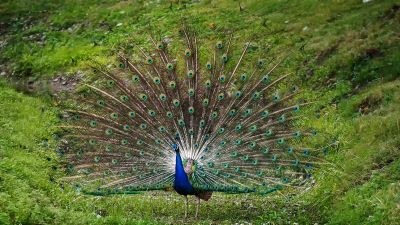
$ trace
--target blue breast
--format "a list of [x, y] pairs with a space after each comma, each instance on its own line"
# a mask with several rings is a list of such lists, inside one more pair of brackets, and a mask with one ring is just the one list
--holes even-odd
[[175, 175], [174, 188], [177, 192], [178, 193], [182, 195], [191, 195], [195, 194], [194, 191], [194, 190], [190, 182], [186, 173], [185, 172], [183, 167], [182, 160], [179, 153], [176, 154], [176, 158]]

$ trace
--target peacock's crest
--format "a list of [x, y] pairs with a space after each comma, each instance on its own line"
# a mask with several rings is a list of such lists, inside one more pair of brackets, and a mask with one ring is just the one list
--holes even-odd
[[182, 36], [185, 47], [174, 55], [169, 52], [170, 44], [162, 40], [158, 41], [151, 38], [152, 50], [146, 51], [140, 48], [134, 61], [119, 53], [120, 65], [111, 68], [100, 66], [95, 67], [95, 73], [99, 75], [82, 93], [75, 110], [69, 110], [69, 128], [73, 128], [67, 136], [76, 144], [66, 153], [70, 163], [67, 168], [71, 174], [71, 178], [87, 189], [99, 193], [112, 193], [145, 190], [165, 189], [173, 184], [175, 169], [175, 151], [171, 146], [176, 143], [186, 171], [194, 188], [203, 191], [217, 191], [235, 193], [249, 192], [268, 193], [286, 186], [299, 186], [308, 177], [314, 164], [319, 162], [320, 150], [300, 147], [301, 138], [315, 134], [311, 130], [295, 129], [294, 122], [298, 117], [298, 113], [306, 103], [300, 103], [295, 100], [297, 88], [282, 83], [290, 74], [278, 74], [274, 73], [282, 60], [259, 60], [246, 61], [246, 56], [250, 50], [251, 44], [246, 42], [240, 54], [233, 54], [232, 35], [228, 36], [226, 40], [217, 41], [208, 51], [199, 47], [199, 42], [194, 34], [183, 27]]

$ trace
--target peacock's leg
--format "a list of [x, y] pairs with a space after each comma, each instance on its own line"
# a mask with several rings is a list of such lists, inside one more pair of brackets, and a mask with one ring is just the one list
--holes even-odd
[[195, 218], [198, 218], [198, 214], [200, 203], [200, 199], [201, 198], [197, 197], [197, 202], [196, 211]]
[[185, 196], [185, 218], [187, 218], [188, 206], [188, 198], [186, 194]]

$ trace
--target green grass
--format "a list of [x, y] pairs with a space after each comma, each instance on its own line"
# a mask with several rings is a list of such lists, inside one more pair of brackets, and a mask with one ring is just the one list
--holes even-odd
[[[278, 194], [263, 197], [248, 195], [227, 195], [217, 194], [201, 208], [201, 220], [183, 220], [183, 199], [175, 193], [151, 193], [129, 196], [115, 196], [100, 198], [80, 195], [68, 187], [61, 187], [61, 172], [52, 168], [60, 166], [56, 153], [58, 113], [61, 109], [56, 100], [48, 96], [26, 96], [11, 89], [6, 81], [0, 81], [0, 224], [138, 224], [171, 223], [230, 224], [234, 223], [311, 224], [400, 224], [400, 176], [400, 79], [400, 46], [398, 42], [400, 27], [399, 5], [394, 0], [376, 1], [364, 4], [360, 1], [316, 1], [312, 0], [292, 1], [240, 1], [245, 10], [239, 11], [239, 1], [201, 1], [197, 3], [182, 3], [163, 1], [158, 2], [97, 0], [85, 1], [37, 1], [27, 4], [26, 0], [0, 2], [0, 22], [4, 23], [1, 39], [6, 41], [1, 49], [0, 64], [11, 78], [23, 80], [46, 80], [58, 73], [86, 70], [90, 59], [95, 58], [104, 63], [113, 63], [116, 51], [123, 49], [129, 52], [136, 45], [142, 45], [153, 26], [159, 33], [175, 38], [182, 18], [197, 31], [206, 46], [222, 36], [225, 31], [235, 30], [235, 43], [240, 44], [252, 39], [258, 48], [252, 58], [259, 54], [269, 57], [285, 55], [289, 51], [293, 52], [282, 67], [295, 72], [294, 81], [305, 90], [301, 97], [319, 101], [306, 112], [311, 116], [304, 122], [315, 127], [327, 140], [338, 141], [326, 158], [331, 164], [319, 169], [314, 176], [317, 182], [314, 188], [296, 197], [289, 199]], [[189, 213], [194, 214], [193, 205]]]

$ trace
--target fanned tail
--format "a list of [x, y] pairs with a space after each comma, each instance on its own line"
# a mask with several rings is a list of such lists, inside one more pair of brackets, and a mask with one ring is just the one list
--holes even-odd
[[[87, 89], [81, 94], [76, 109], [68, 111], [70, 125], [64, 126], [72, 131], [67, 136], [76, 144], [66, 153], [70, 163], [67, 168], [71, 174], [70, 178], [94, 193], [109, 192], [165, 189], [172, 185], [174, 179], [175, 153], [170, 145], [178, 143], [184, 163], [189, 159], [194, 161], [194, 171], [191, 176], [192, 185], [200, 191], [220, 191], [234, 193], [250, 192], [267, 193], [280, 189], [285, 186], [299, 186], [304, 182], [313, 166], [323, 163], [319, 157], [321, 150], [301, 147], [302, 139], [315, 133], [311, 130], [294, 129], [295, 121], [299, 118], [298, 111], [309, 103], [297, 103], [295, 99], [298, 87], [289, 87], [283, 81], [292, 74], [275, 74], [276, 69], [285, 58], [267, 64], [265, 60], [245, 63], [251, 43], [246, 43], [236, 59], [233, 63], [233, 34], [229, 35], [226, 41], [218, 41], [207, 55], [200, 55], [203, 51], [199, 46], [199, 42], [194, 33], [184, 26], [181, 34], [185, 48], [174, 58], [168, 50], [168, 42], [150, 38], [155, 50], [147, 51], [138, 47], [138, 60], [132, 61], [125, 55], [119, 54], [120, 66], [111, 69], [99, 66], [95, 66], [95, 72], [100, 75], [100, 80], [86, 85]], [[179, 141], [175, 140], [176, 135], [180, 137]]]

